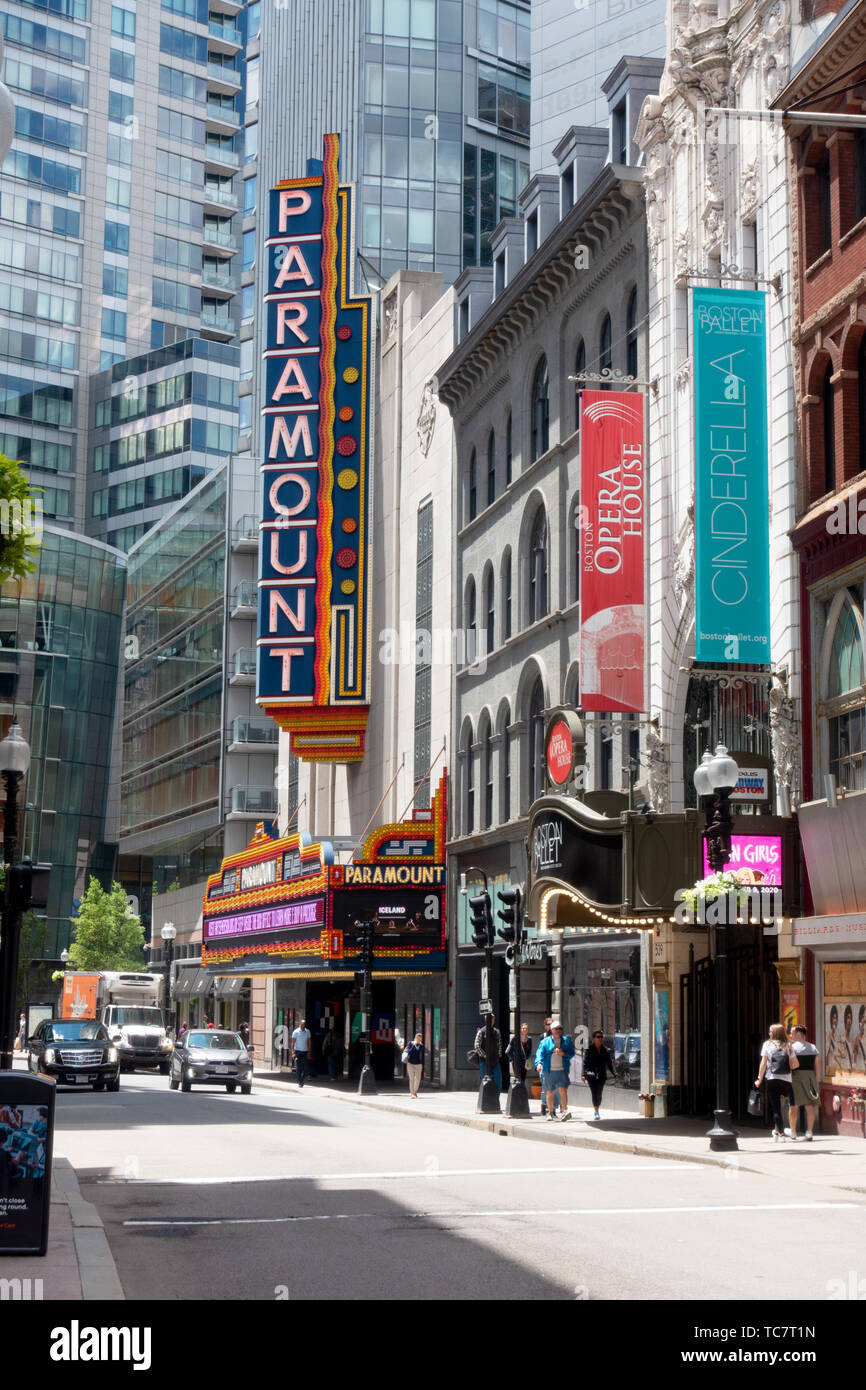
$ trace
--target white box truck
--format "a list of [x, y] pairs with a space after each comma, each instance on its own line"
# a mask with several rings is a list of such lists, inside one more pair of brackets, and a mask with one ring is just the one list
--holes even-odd
[[173, 1045], [167, 1033], [163, 1004], [165, 981], [163, 975], [132, 972], [105, 971], [101, 972], [68, 972], [64, 975], [61, 1013], [63, 1018], [97, 1018], [103, 1022], [119, 1052], [121, 1070], [132, 1070], [138, 1067], [157, 1067], [162, 1074], [168, 1074]]

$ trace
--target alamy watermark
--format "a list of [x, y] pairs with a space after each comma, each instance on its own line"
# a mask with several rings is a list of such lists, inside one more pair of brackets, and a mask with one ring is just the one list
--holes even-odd
[[0, 499], [0, 536], [15, 538], [22, 534], [28, 534], [41, 540], [44, 529], [44, 508], [41, 498], [26, 499], [22, 501], [16, 498], [11, 500], [7, 499]]
[[398, 629], [390, 628], [381, 630], [378, 635], [379, 649], [378, 656], [380, 664], [388, 666], [444, 666], [458, 670], [470, 667], [473, 672], [484, 673], [487, 667], [486, 650], [480, 650], [476, 629], [420, 628], [408, 625]]
[[703, 925], [710, 926], [728, 926], [740, 923], [762, 924], [764, 936], [779, 935], [779, 922], [783, 914], [781, 887], [765, 887], [744, 887], [708, 897], [687, 889], [679, 889], [675, 894], [674, 923], [683, 926]]

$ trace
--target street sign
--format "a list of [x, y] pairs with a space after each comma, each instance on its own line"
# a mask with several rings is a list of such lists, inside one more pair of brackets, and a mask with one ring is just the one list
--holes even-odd
[[485, 966], [481, 968], [481, 995], [486, 998], [490, 994], [489, 983], [489, 974], [488, 967]]
[[485, 998], [480, 1000], [479, 1005], [479, 1013], [482, 1015], [493, 1012], [493, 1004], [491, 998]]
[[509, 971], [509, 1009], [515, 1009], [517, 1006], [517, 978], [515, 970]]
[[526, 963], [539, 963], [545, 959], [546, 952], [544, 943], [537, 941], [529, 941], [525, 943], [524, 952], [524, 959]]

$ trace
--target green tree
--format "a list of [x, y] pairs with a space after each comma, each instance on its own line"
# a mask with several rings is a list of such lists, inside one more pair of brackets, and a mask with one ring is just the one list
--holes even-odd
[[0, 453], [0, 585], [10, 579], [20, 581], [36, 570], [40, 541], [39, 529], [32, 526], [37, 502], [37, 494], [41, 495], [41, 489], [31, 487], [27, 477], [18, 463]]
[[139, 971], [143, 969], [144, 933], [140, 917], [129, 908], [123, 887], [117, 882], [113, 883], [110, 893], [105, 893], [95, 876], [91, 878], [74, 924], [74, 939], [69, 952], [69, 967], [76, 970], [124, 970]]
[[19, 943], [18, 976], [16, 988], [15, 1020], [31, 997], [45, 992], [50, 982], [50, 972], [43, 960], [48, 930], [47, 920], [32, 910], [23, 915]]

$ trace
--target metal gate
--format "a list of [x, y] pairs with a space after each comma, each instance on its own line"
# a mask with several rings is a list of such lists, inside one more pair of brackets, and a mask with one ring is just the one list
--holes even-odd
[[[777, 1021], [779, 1005], [777, 980], [772, 963], [776, 955], [776, 939], [761, 936], [758, 941], [734, 946], [728, 952], [728, 1046], [730, 1087], [729, 1104], [732, 1115], [739, 1121], [748, 1121], [747, 1106], [748, 1093], [759, 1068], [761, 1044], [766, 1038], [770, 1023]], [[696, 961], [690, 946], [689, 971], [680, 976], [680, 1041], [682, 1104], [683, 1112], [698, 1115], [711, 1115], [715, 1105], [716, 1054], [714, 976], [713, 960], [708, 956]]]

